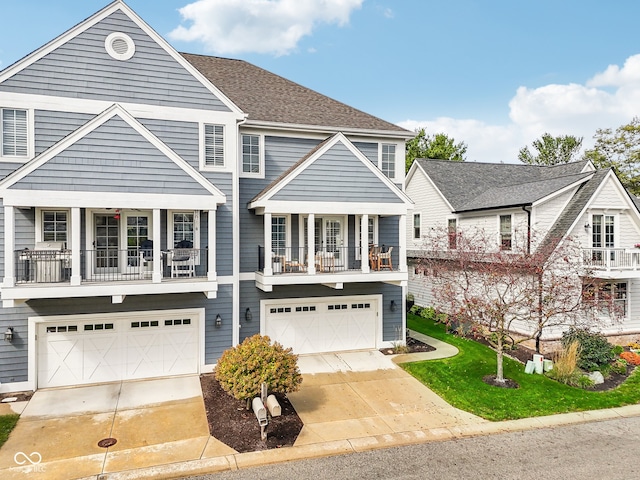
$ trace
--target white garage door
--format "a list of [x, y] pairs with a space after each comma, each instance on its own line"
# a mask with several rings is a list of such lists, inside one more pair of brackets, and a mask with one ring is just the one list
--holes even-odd
[[353, 297], [335, 298], [328, 299], [299, 299], [294, 302], [266, 303], [265, 328], [264, 333], [273, 340], [293, 349], [294, 353], [301, 354], [355, 350], [376, 348], [378, 329], [378, 302], [376, 298], [368, 297]]
[[85, 321], [42, 323], [38, 325], [38, 387], [53, 387], [165, 376], [198, 373], [198, 327], [196, 318], [184, 316], [160, 317], [156, 315], [152, 318], [108, 318], [92, 319], [88, 316]]

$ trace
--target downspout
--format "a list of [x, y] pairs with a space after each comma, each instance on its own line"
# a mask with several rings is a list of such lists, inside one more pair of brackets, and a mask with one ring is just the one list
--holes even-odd
[[531, 253], [531, 215], [532, 211], [531, 210], [531, 206], [525, 206], [527, 205], [521, 207], [527, 214], [527, 244], [526, 253], [529, 254]]
[[[543, 317], [542, 312], [543, 293], [542, 284], [542, 271], [538, 271], [536, 275], [537, 279], [538, 297], [537, 307], [538, 321], [538, 329], [535, 337], [536, 353], [540, 354], [540, 344], [542, 332]], [[531, 206], [522, 206], [523, 211], [527, 212], [527, 247], [526, 252], [529, 256], [531, 252], [531, 216], [532, 210]]]

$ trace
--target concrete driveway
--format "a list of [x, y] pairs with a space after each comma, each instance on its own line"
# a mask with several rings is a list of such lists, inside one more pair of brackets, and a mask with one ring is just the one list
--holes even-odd
[[[26, 406], [16, 427], [0, 451], [0, 477], [4, 479], [13, 478], [33, 478], [60, 479], [78, 478], [175, 462], [181, 462], [201, 458], [211, 439], [213, 444], [220, 443], [210, 437], [198, 375], [68, 388], [38, 390]], [[98, 441], [112, 437], [118, 442], [108, 448], [98, 447]], [[222, 452], [227, 453], [234, 451], [223, 445]]]
[[390, 357], [375, 351], [362, 351], [300, 357], [299, 363], [304, 379], [300, 391], [287, 395], [304, 424], [303, 430], [294, 445], [302, 445], [366, 437], [375, 437], [406, 432], [428, 431], [437, 433], [439, 429], [447, 429], [464, 425], [487, 423], [483, 419], [453, 407], [395, 364]]

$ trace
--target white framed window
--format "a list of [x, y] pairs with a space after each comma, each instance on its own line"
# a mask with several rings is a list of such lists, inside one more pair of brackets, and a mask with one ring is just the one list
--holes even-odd
[[70, 221], [70, 214], [69, 210], [63, 209], [44, 209], [38, 208], [36, 211], [36, 222], [37, 226], [36, 233], [36, 242], [64, 242], [67, 249], [71, 248], [70, 242], [71, 238]]
[[395, 179], [396, 159], [396, 144], [381, 144], [381, 163], [380, 167], [382, 171], [385, 175], [391, 179]]
[[583, 285], [582, 294], [582, 301], [593, 308], [595, 313], [599, 316], [604, 317], [626, 317], [628, 310], [628, 286], [626, 282], [602, 282], [598, 283]]
[[258, 177], [262, 178], [264, 175], [264, 163], [263, 138], [261, 135], [243, 134], [241, 136], [241, 166], [240, 175], [244, 177]]
[[224, 125], [212, 124], [203, 124], [203, 150], [204, 166], [209, 167], [224, 167], [225, 163], [224, 152], [225, 154], [224, 141]]
[[512, 217], [509, 213], [509, 215], [500, 215], [499, 218], [500, 247], [500, 249], [505, 251], [512, 250]]
[[456, 249], [457, 247], [458, 232], [457, 231], [457, 219], [453, 218], [449, 218], [447, 223], [448, 245], [449, 249]]
[[167, 211], [167, 244], [169, 249], [180, 248], [189, 248], [200, 249], [200, 211]]
[[29, 111], [25, 109], [7, 108], [0, 108], [0, 157], [5, 158], [29, 158], [31, 153], [30, 136], [30, 115]]
[[[378, 245], [378, 216], [371, 215], [368, 216], [367, 229], [367, 237], [368, 245]], [[361, 260], [361, 236], [360, 234], [362, 226], [362, 216], [356, 216], [356, 229], [357, 235], [355, 240], [356, 250], [355, 254], [356, 260]]]
[[277, 216], [273, 215], [271, 221], [271, 243], [272, 251], [275, 255], [280, 256], [287, 257], [287, 234], [288, 230], [287, 226], [288, 220], [287, 216]]
[[421, 237], [421, 215], [420, 213], [417, 213], [413, 214], [413, 239], [418, 241]]

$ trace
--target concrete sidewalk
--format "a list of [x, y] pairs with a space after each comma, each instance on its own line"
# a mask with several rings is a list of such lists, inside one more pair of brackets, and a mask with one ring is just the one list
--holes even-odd
[[[300, 365], [305, 378], [301, 390], [288, 396], [305, 425], [293, 447], [245, 453], [238, 453], [209, 435], [198, 376], [66, 389], [61, 406], [50, 400], [53, 390], [36, 392], [7, 443], [0, 450], [0, 479], [61, 479], [86, 478], [106, 480], [153, 478], [171, 478], [244, 468], [261, 465], [433, 441], [640, 415], [640, 405], [611, 409], [501, 422], [490, 422], [452, 407], [393, 362], [411, 361], [455, 355], [455, 348], [428, 337], [419, 339], [437, 347], [436, 352], [387, 357], [376, 351], [352, 352], [300, 357]], [[14, 457], [19, 451], [27, 456], [35, 452], [42, 454], [42, 462], [34, 465], [19, 457], [25, 464], [17, 468]], [[97, 439], [110, 437], [118, 438], [118, 444], [105, 450], [96, 446]], [[102, 388], [101, 395], [89, 394], [85, 388]], [[168, 384], [168, 380], [182, 383]]]

